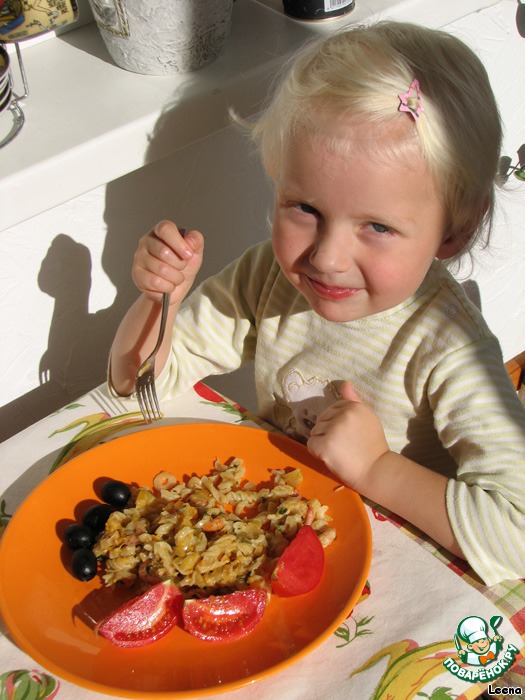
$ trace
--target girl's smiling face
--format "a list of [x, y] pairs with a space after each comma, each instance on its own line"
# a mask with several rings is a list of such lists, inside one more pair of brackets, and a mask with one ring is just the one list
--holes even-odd
[[[345, 127], [345, 136], [359, 145], [355, 150], [349, 145], [339, 152], [319, 140], [306, 137], [291, 143], [284, 154], [280, 169], [275, 178], [276, 197], [272, 239], [275, 256], [288, 280], [305, 298], [316, 313], [330, 321], [345, 322], [366, 317], [391, 308], [407, 299], [418, 289], [435, 257], [448, 257], [456, 253], [454, 243], [445, 237], [445, 212], [433, 180], [418, 150], [410, 149], [410, 157], [396, 160], [393, 156], [373, 157], [360, 145], [372, 137], [375, 152], [381, 153], [382, 142], [386, 151], [391, 142], [379, 126], [362, 125]], [[400, 129], [414, 128], [409, 122]]]

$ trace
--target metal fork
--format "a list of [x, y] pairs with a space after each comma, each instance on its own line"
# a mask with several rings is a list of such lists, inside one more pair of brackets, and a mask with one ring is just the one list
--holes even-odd
[[161, 419], [162, 417], [156, 391], [154, 371], [155, 365], [155, 358], [163, 340], [166, 324], [170, 298], [170, 294], [163, 293], [160, 326], [157, 342], [152, 352], [149, 356], [142, 364], [137, 372], [135, 380], [135, 391], [140, 408], [146, 423], [150, 423]]

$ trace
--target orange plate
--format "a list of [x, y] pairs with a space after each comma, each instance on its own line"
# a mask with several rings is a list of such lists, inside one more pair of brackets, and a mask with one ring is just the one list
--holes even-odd
[[[136, 698], [201, 697], [237, 688], [281, 670], [309, 653], [337, 629], [358, 601], [368, 575], [371, 558], [371, 533], [366, 513], [358, 494], [347, 488], [337, 490], [338, 484], [316, 459], [311, 457], [304, 446], [286, 438], [258, 429], [222, 424], [185, 424], [157, 428], [122, 436], [75, 458], [45, 479], [27, 498], [10, 521], [0, 544], [0, 609], [13, 638], [35, 661], [64, 679], [98, 692]], [[72, 553], [61, 543], [60, 532], [97, 500], [97, 487], [105, 478], [151, 486], [154, 475], [164, 468], [179, 477], [210, 472], [215, 457], [224, 462], [235, 455], [245, 461], [246, 477], [256, 483], [269, 480], [269, 469], [301, 467], [304, 478], [300, 493], [328, 505], [338, 537], [326, 551], [325, 571], [318, 587], [307, 595], [284, 599], [272, 595], [258, 629], [244, 639], [222, 644], [203, 642], [177, 627], [156, 643], [137, 649], [121, 649], [96, 636], [88, 619], [119, 604], [98, 577], [85, 584], [75, 579], [66, 567]]]

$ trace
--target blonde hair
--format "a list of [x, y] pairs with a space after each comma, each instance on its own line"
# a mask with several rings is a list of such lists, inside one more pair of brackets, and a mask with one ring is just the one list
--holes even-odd
[[406, 93], [414, 79], [419, 81], [423, 111], [413, 123], [412, 137], [397, 145], [408, 158], [415, 145], [422, 153], [442, 196], [447, 215], [447, 234], [459, 241], [463, 253], [477, 241], [484, 230], [488, 236], [492, 220], [502, 134], [500, 116], [485, 68], [477, 56], [460, 40], [444, 32], [406, 23], [380, 22], [370, 26], [358, 26], [306, 45], [287, 68], [263, 114], [251, 128], [253, 138], [260, 148], [266, 170], [274, 179], [279, 169], [283, 152], [290, 138], [297, 138], [304, 133], [329, 140], [330, 120], [349, 118], [376, 124], [387, 129], [402, 120], [413, 119], [407, 113], [399, 111], [399, 94]]

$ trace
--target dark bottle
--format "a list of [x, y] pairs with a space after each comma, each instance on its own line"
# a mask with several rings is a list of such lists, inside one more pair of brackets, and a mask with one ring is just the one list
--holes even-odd
[[283, 0], [283, 5], [285, 13], [290, 16], [298, 19], [309, 20], [319, 20], [331, 18], [343, 15], [351, 11], [354, 7], [354, 0]]

